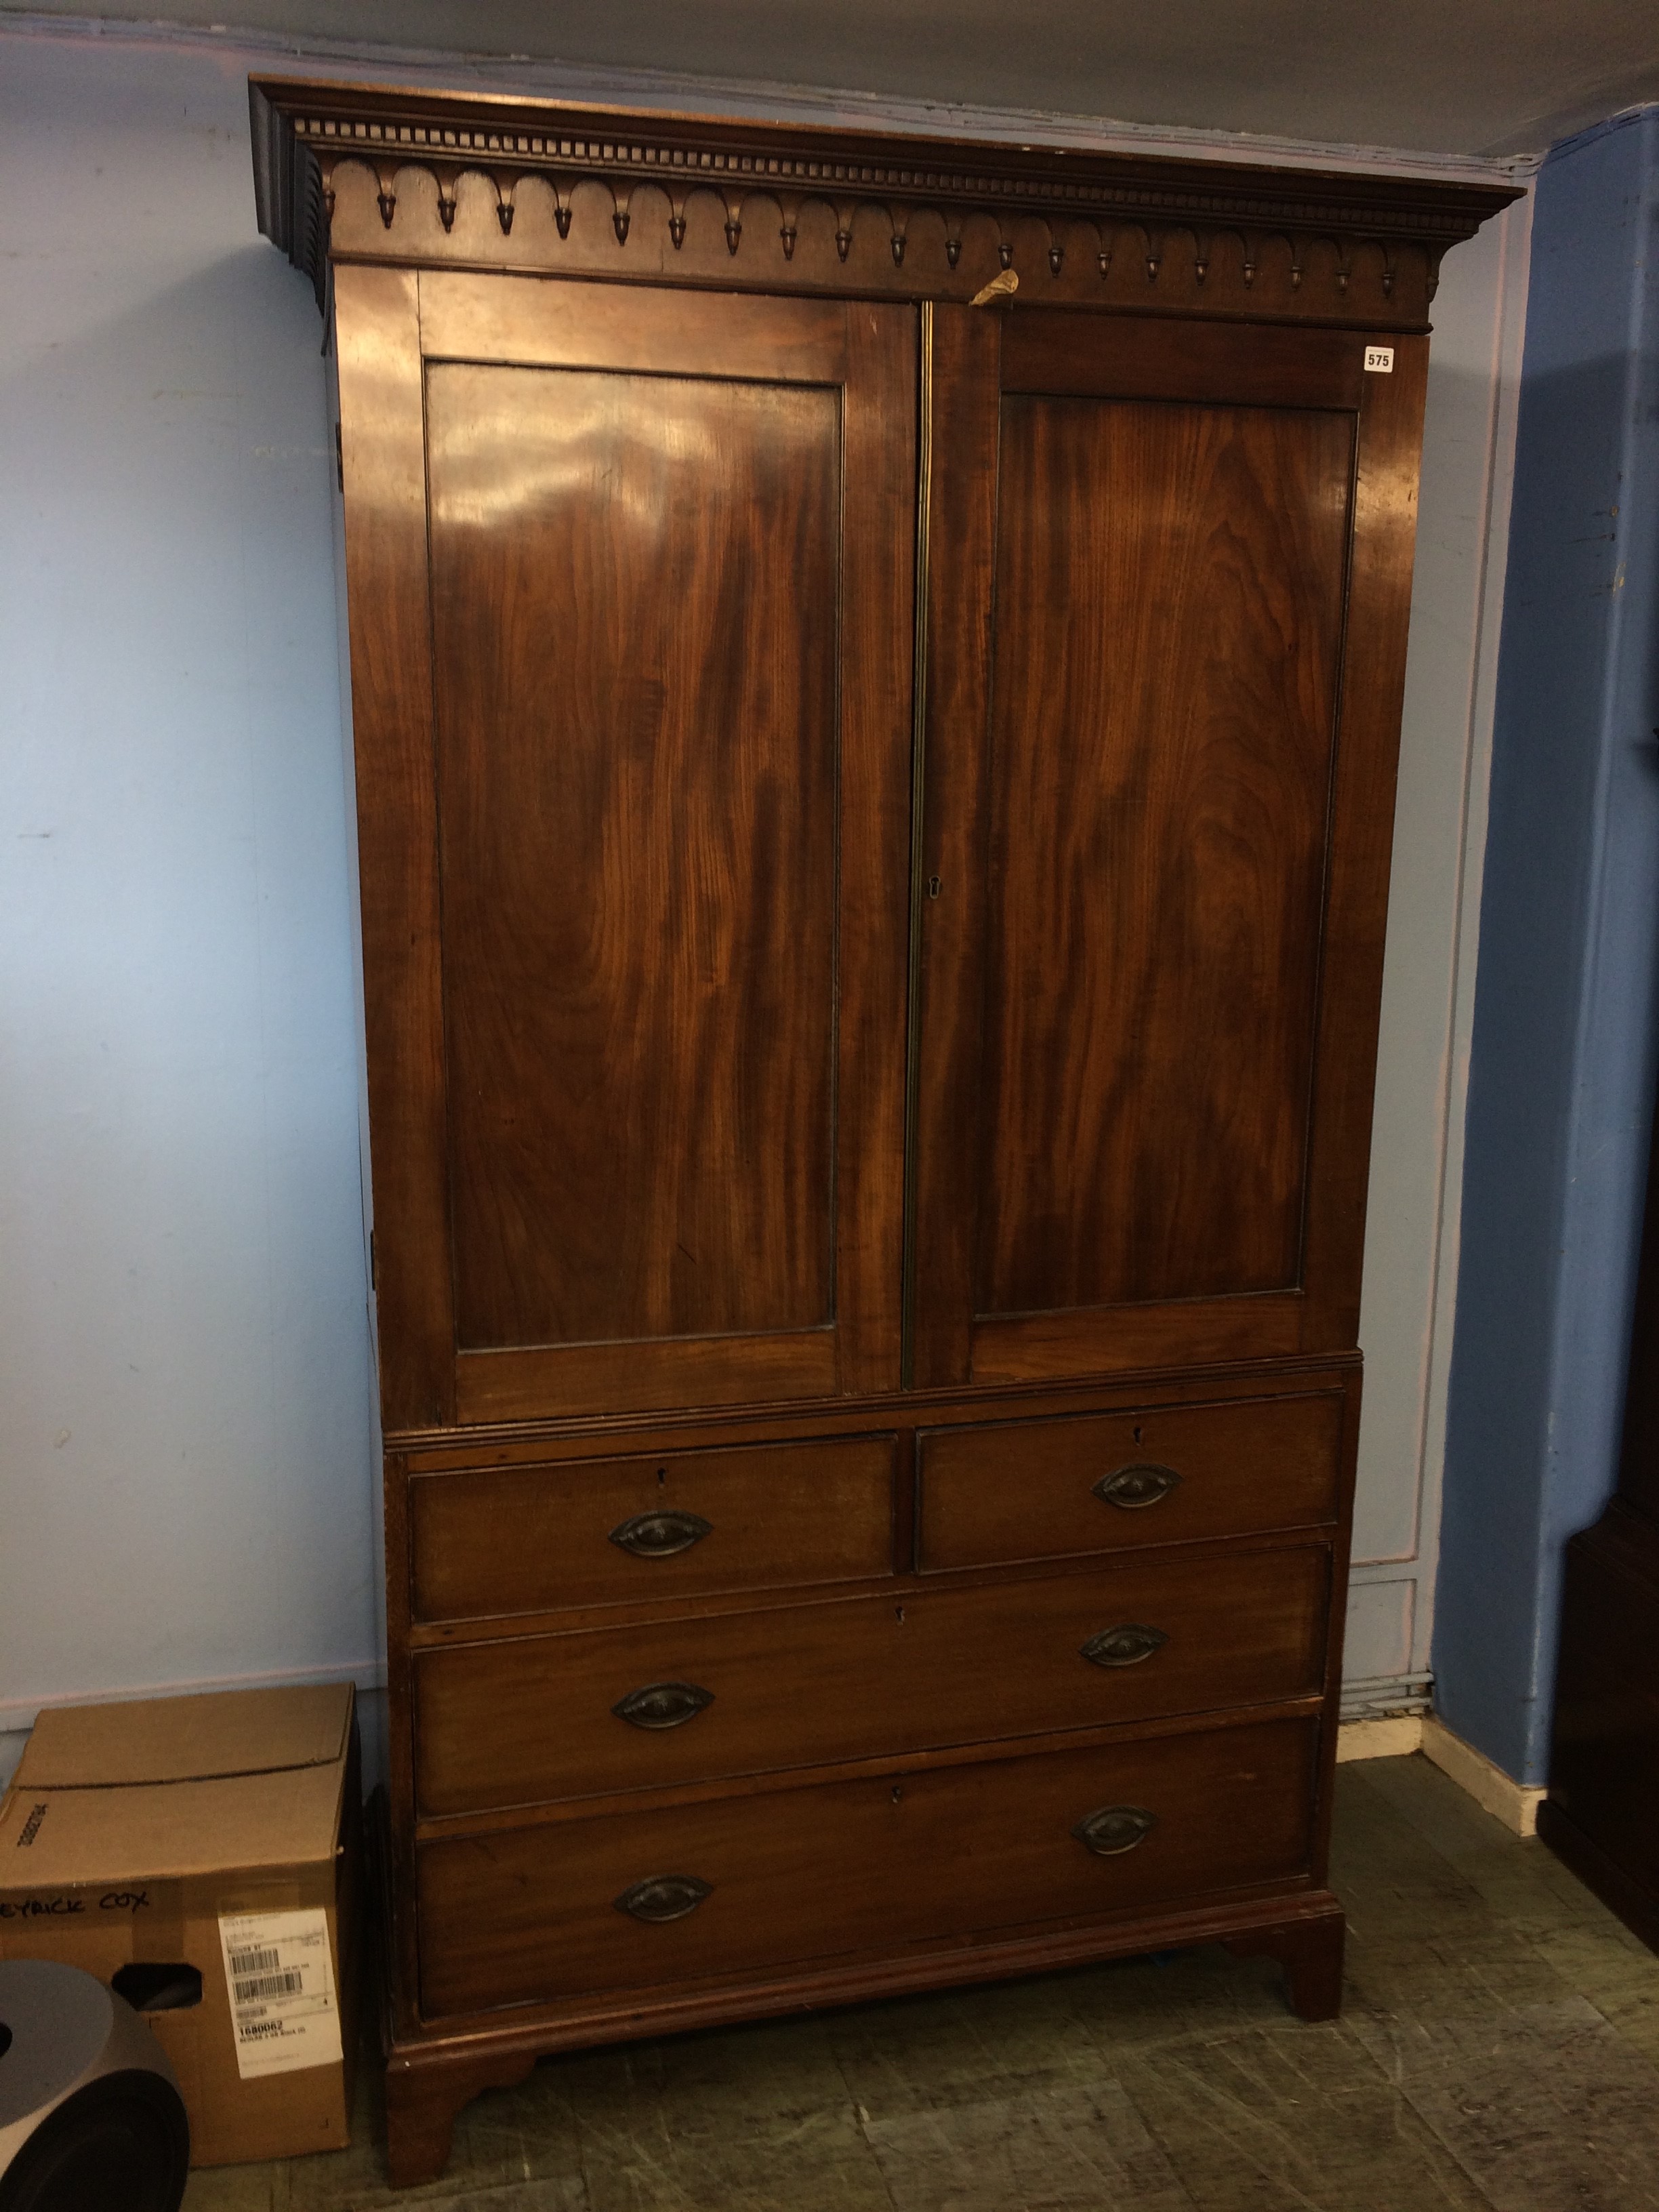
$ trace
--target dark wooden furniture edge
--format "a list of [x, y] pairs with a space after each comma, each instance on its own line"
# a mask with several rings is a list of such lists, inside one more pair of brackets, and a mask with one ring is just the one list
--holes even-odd
[[1546, 1796], [1537, 1807], [1537, 1837], [1650, 1948], [1659, 1952], [1659, 1914], [1649, 1893], [1572, 1820], [1559, 1803]]
[[1346, 1921], [1340, 1902], [1328, 1890], [1314, 1890], [1295, 1896], [1141, 1917], [1118, 1924], [915, 1953], [906, 1957], [823, 1968], [700, 1991], [657, 2003], [611, 2001], [577, 2018], [448, 2032], [399, 2033], [393, 2024], [392, 1992], [385, 1993], [388, 2170], [393, 2186], [408, 2188], [437, 2179], [448, 2161], [454, 2118], [465, 2105], [486, 2087], [510, 2087], [526, 2077], [538, 2058], [559, 2052], [792, 2014], [949, 1987], [959, 1987], [1219, 1942], [1237, 1957], [1271, 1956], [1282, 1962], [1292, 2008], [1308, 2021], [1332, 2019], [1339, 2009]]
[[[1589, 1667], [1616, 1665], [1620, 1643], [1651, 1647], [1659, 1607], [1659, 1528], [1621, 1489], [1610, 1498], [1601, 1519], [1567, 1540], [1563, 1613], [1571, 1626], [1573, 1590], [1582, 1567], [1593, 1574], [1598, 1628], [1613, 1641], [1609, 1649], [1583, 1639], [1561, 1651], [1551, 1748], [1551, 1794], [1537, 1807], [1537, 1835], [1651, 1951], [1659, 1951], [1659, 1905], [1650, 1877], [1645, 1881], [1568, 1812], [1568, 1800], [1598, 1826], [1606, 1817], [1603, 1787], [1583, 1787], [1587, 1748], [1574, 1741], [1571, 1723], [1583, 1724], [1586, 1702], [1577, 1678]], [[1602, 1771], [1639, 1752], [1639, 1747], [1615, 1736], [1598, 1746]], [[1632, 1486], [1647, 1474], [1630, 1450], [1626, 1455], [1626, 1480]], [[1629, 1676], [1626, 1661], [1626, 1687], [1638, 1698], [1644, 1683]]]
[[[907, 228], [918, 210], [939, 212], [957, 240], [963, 216], [987, 213], [1007, 224], [1030, 217], [1048, 226], [1054, 276], [1063, 246], [1056, 225], [1094, 224], [1107, 260], [1118, 230], [1137, 230], [1153, 286], [1168, 233], [1192, 236], [1202, 285], [1211, 240], [1224, 231], [1243, 237], [1248, 288], [1254, 240], [1287, 240], [1300, 281], [1297, 250], [1314, 239], [1383, 248], [1383, 293], [1392, 292], [1393, 252], [1409, 245], [1426, 255], [1426, 307], [1443, 252], [1521, 193], [1513, 185], [1287, 168], [1126, 153], [1032, 149], [988, 142], [586, 106], [481, 93], [449, 93], [267, 76], [249, 79], [258, 226], [325, 298], [333, 164], [348, 158], [375, 167], [386, 228], [393, 226], [398, 170], [424, 167], [434, 179], [444, 231], [453, 228], [459, 176], [478, 172], [495, 182], [502, 234], [511, 233], [518, 179], [532, 174], [557, 180], [564, 235], [571, 186], [591, 179], [612, 189], [618, 245], [629, 238], [632, 189], [656, 183], [670, 194], [675, 251], [684, 235], [684, 201], [691, 192], [714, 191], [726, 202], [728, 250], [738, 262], [747, 197], [763, 195], [781, 207], [791, 258], [799, 205], [817, 200], [835, 210], [840, 242], [857, 206], [880, 208], [891, 223], [894, 289], [914, 296], [970, 297], [979, 281], [920, 285], [902, 278]], [[1298, 304], [1296, 320], [1366, 320], [1344, 310], [1346, 265], [1340, 252], [1334, 297]], [[1415, 305], [1403, 307], [1401, 328], [1427, 327]], [[1003, 266], [1013, 258], [1005, 228]], [[660, 265], [638, 272], [664, 280]]]

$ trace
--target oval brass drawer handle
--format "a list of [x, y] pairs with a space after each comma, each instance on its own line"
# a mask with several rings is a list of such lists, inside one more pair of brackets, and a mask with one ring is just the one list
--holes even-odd
[[1139, 1624], [1124, 1624], [1098, 1632], [1080, 1648], [1081, 1657], [1102, 1668], [1120, 1668], [1142, 1663], [1169, 1642], [1167, 1634], [1156, 1627]]
[[1126, 1465], [1100, 1478], [1091, 1487], [1094, 1496], [1122, 1510], [1139, 1510], [1156, 1504], [1178, 1486], [1182, 1477], [1174, 1470], [1158, 1463], [1139, 1462]]
[[643, 1686], [630, 1692], [611, 1709], [614, 1716], [640, 1729], [659, 1730], [680, 1727], [696, 1717], [714, 1701], [714, 1693], [693, 1683], [665, 1682]]
[[647, 1878], [633, 1885], [613, 1900], [614, 1908], [652, 1925], [668, 1923], [689, 1915], [711, 1893], [712, 1885], [689, 1875], [666, 1875]]
[[1101, 1808], [1079, 1822], [1070, 1833], [1096, 1856], [1116, 1856], [1139, 1845], [1157, 1823], [1157, 1815], [1146, 1808], [1127, 1804]]
[[652, 1559], [668, 1558], [690, 1548], [712, 1532], [712, 1524], [697, 1515], [678, 1511], [660, 1510], [634, 1516], [610, 1532], [610, 1540], [636, 1557]]

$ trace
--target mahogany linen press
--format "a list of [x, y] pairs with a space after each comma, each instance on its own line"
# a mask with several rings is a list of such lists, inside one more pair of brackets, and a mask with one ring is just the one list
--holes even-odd
[[1361, 1243], [1431, 302], [1441, 254], [1514, 195], [1499, 187], [962, 143], [264, 78], [251, 87], [260, 225], [313, 280], [335, 368], [360, 887], [390, 1643], [388, 2133], [395, 2180], [438, 2173], [459, 2105], [552, 2051], [1214, 1940], [1279, 1957], [1305, 2017], [1338, 2007], [1344, 1920], [1325, 1875], [1356, 1424]]

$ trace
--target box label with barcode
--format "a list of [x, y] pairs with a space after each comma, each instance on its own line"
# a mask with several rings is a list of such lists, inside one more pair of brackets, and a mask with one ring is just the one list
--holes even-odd
[[240, 2075], [244, 2080], [340, 2062], [343, 2046], [326, 1912], [320, 1908], [219, 1917], [219, 1926]]

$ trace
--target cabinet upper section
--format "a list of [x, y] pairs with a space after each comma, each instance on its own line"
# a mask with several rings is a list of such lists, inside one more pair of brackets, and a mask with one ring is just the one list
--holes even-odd
[[472, 93], [464, 95], [263, 77], [249, 84], [259, 225], [325, 295], [330, 260], [608, 276], [639, 282], [966, 301], [1006, 272], [1027, 303], [1411, 331], [1425, 330], [1442, 254], [1518, 194], [1509, 185], [1299, 170], [596, 109]]

